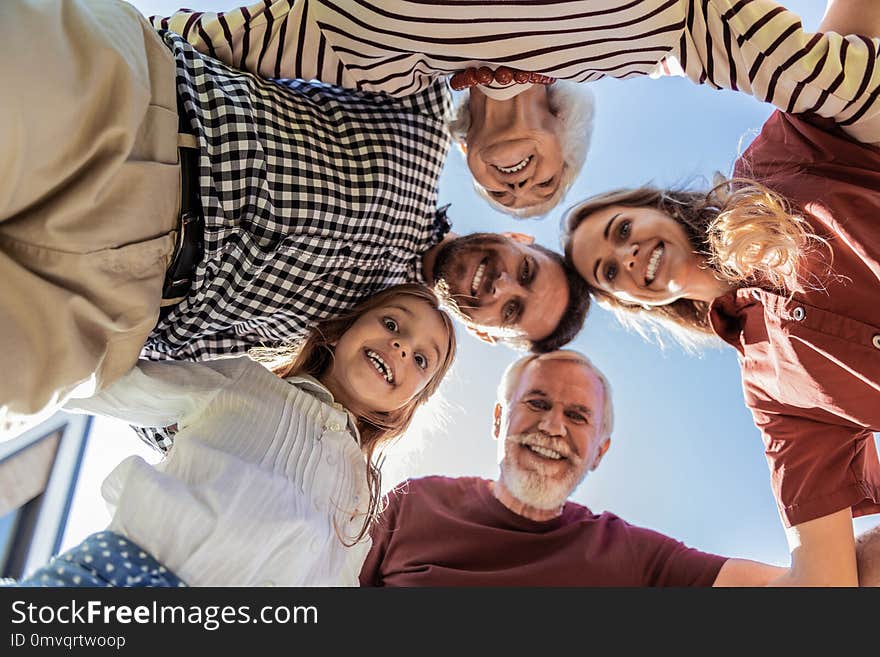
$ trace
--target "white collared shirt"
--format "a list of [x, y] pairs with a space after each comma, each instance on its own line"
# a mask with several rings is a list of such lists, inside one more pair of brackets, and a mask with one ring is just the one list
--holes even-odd
[[350, 543], [359, 531], [368, 500], [365, 463], [352, 417], [315, 378], [304, 376], [281, 379], [246, 357], [200, 362], [140, 362], [134, 370], [94, 398], [73, 401], [66, 409], [124, 419], [130, 423], [154, 426], [179, 425], [173, 448], [156, 467], [135, 456], [126, 459], [106, 478], [101, 491], [115, 512], [109, 529], [131, 538], [191, 586], [354, 586], [370, 544], [368, 539], [346, 548], [340, 536]]

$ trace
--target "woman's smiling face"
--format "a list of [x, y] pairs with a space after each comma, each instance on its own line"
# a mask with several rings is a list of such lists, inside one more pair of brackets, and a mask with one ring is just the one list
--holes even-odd
[[571, 251], [573, 263], [578, 272], [591, 286], [608, 294], [625, 303], [644, 305], [665, 305], [682, 298], [710, 300], [722, 292], [720, 284], [706, 264], [705, 258], [695, 252], [682, 225], [662, 211], [649, 207], [609, 206], [593, 213], [582, 220], [571, 236]]

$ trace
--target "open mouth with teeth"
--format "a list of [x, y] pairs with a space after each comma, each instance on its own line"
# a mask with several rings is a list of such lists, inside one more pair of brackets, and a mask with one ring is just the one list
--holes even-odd
[[488, 258], [483, 258], [476, 268], [470, 286], [470, 295], [475, 298], [477, 297], [485, 276], [488, 263]]
[[665, 249], [663, 242], [660, 242], [654, 249], [650, 255], [646, 269], [645, 278], [645, 285], [648, 286], [654, 281]]
[[531, 444], [523, 443], [523, 447], [532, 453], [549, 460], [560, 461], [566, 459], [566, 456], [559, 452], [549, 448]]
[[503, 173], [507, 174], [511, 174], [519, 172], [527, 166], [533, 157], [534, 156], [530, 155], [520, 161], [509, 167], [505, 167], [497, 165], [493, 165], [497, 169]]
[[367, 359], [373, 366], [382, 378], [384, 378], [387, 383], [392, 384], [394, 383], [394, 373], [390, 365], [386, 363], [380, 354], [370, 349], [366, 349], [364, 353]]

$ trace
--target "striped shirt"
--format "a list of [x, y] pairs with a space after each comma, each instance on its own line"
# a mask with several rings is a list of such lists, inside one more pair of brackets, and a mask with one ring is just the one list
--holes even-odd
[[[799, 17], [770, 0], [543, 0], [450, 2], [441, 0], [263, 0], [251, 6], [223, 13], [181, 11], [168, 18], [152, 18], [154, 24], [180, 33], [197, 48], [236, 67], [267, 77], [316, 78], [339, 86], [384, 92], [397, 96], [420, 92], [434, 79], [473, 66], [506, 66], [579, 82], [591, 81], [606, 76], [625, 78], [638, 75], [685, 75], [695, 82], [749, 93], [790, 113], [813, 112], [838, 122], [853, 136], [865, 142], [880, 142], [880, 64], [880, 39], [804, 32]], [[513, 86], [508, 96], [524, 88]]]

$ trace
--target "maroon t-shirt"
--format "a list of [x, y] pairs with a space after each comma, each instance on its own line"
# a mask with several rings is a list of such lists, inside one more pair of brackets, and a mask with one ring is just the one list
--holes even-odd
[[610, 513], [595, 514], [581, 504], [566, 503], [562, 515], [549, 521], [534, 521], [515, 514], [499, 502], [490, 491], [488, 480], [471, 477], [457, 478], [429, 477], [409, 481], [389, 495], [388, 506], [373, 531], [373, 544], [359, 577], [363, 586], [711, 586], [726, 558], [690, 549], [682, 543], [657, 532], [632, 526]]

